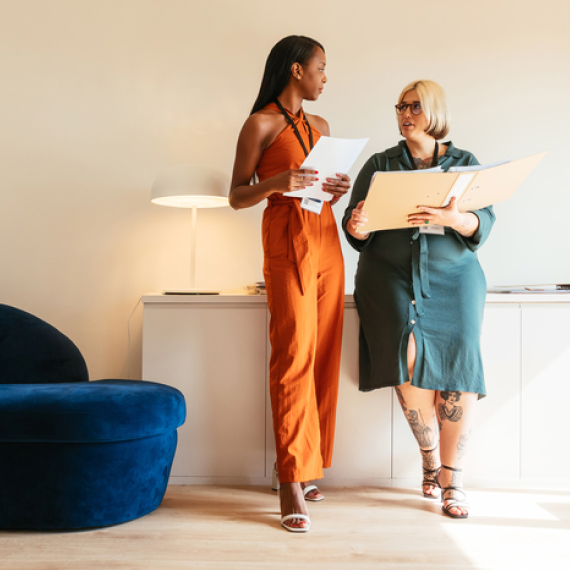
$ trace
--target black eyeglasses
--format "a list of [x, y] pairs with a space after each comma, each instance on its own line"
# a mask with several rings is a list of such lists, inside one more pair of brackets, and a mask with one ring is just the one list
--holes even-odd
[[396, 110], [399, 115], [404, 114], [409, 107], [412, 114], [415, 115], [419, 115], [422, 110], [421, 103], [416, 102], [409, 104], [403, 103], [395, 105]]

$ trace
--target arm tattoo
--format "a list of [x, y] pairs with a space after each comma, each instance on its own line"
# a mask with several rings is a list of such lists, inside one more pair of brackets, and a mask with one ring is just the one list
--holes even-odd
[[457, 231], [462, 235], [465, 237], [469, 237], [475, 232], [472, 232], [469, 228], [469, 217], [466, 217], [460, 227]]

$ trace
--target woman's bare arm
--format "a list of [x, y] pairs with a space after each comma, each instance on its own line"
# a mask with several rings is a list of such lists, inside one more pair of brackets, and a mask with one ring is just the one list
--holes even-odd
[[263, 153], [268, 145], [268, 141], [272, 142], [279, 131], [280, 125], [271, 114], [257, 113], [248, 118], [241, 131], [238, 140], [229, 198], [230, 206], [236, 210], [253, 206], [274, 194], [299, 190], [317, 179], [313, 170], [290, 169], [256, 184], [249, 184], [252, 178]]

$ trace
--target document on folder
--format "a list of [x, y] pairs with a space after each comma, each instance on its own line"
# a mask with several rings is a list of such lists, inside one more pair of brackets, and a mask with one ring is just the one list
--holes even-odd
[[372, 231], [413, 227], [408, 221], [408, 215], [417, 211], [417, 206], [444, 207], [448, 205], [452, 197], [456, 198], [460, 212], [474, 211], [508, 199], [547, 153], [543, 152], [521, 159], [487, 166], [457, 167], [447, 172], [409, 171], [376, 172], [372, 179], [368, 194], [364, 204], [364, 209], [368, 215], [368, 222], [362, 227], [362, 231]]
[[335, 178], [337, 173], [348, 173], [369, 139], [346, 139], [321, 136], [303, 163], [300, 167], [317, 171], [319, 180], [301, 190], [284, 193], [285, 196], [298, 197], [302, 198], [307, 197], [329, 202], [334, 196], [322, 190], [322, 184], [328, 178]]

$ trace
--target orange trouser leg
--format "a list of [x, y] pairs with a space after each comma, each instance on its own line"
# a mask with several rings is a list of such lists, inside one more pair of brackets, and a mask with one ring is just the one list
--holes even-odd
[[289, 213], [289, 208], [270, 207], [264, 220], [265, 276], [269, 307], [271, 315], [270, 334], [272, 349], [270, 365], [270, 388], [279, 475], [282, 482], [306, 481], [322, 477], [322, 468], [330, 465], [333, 447], [340, 358], [344, 288], [344, 272], [338, 234], [328, 205], [323, 210], [324, 218], [315, 217], [305, 220], [316, 274], [315, 283], [302, 295], [297, 267], [289, 258], [283, 244], [287, 239], [287, 225], [282, 222]]
[[271, 313], [270, 330], [271, 349], [270, 372], [270, 389], [279, 476], [282, 482], [302, 481], [322, 477], [322, 460], [320, 450], [320, 437], [319, 420], [314, 379], [314, 358], [316, 343], [317, 314], [316, 309], [316, 287], [312, 287], [305, 295], [301, 295], [296, 265], [286, 261], [291, 267], [286, 267], [282, 261], [270, 260], [270, 272], [265, 274], [269, 308]]
[[320, 249], [317, 283], [318, 321], [314, 376], [320, 423], [321, 453], [324, 469], [331, 466], [335, 433], [338, 390], [338, 381], [340, 370], [340, 357], [341, 353], [344, 304], [344, 266], [337, 229], [332, 212], [324, 207], [321, 215], [325, 223], [327, 215], [331, 217], [332, 223], [324, 224], [321, 236], [321, 243], [327, 246]]

